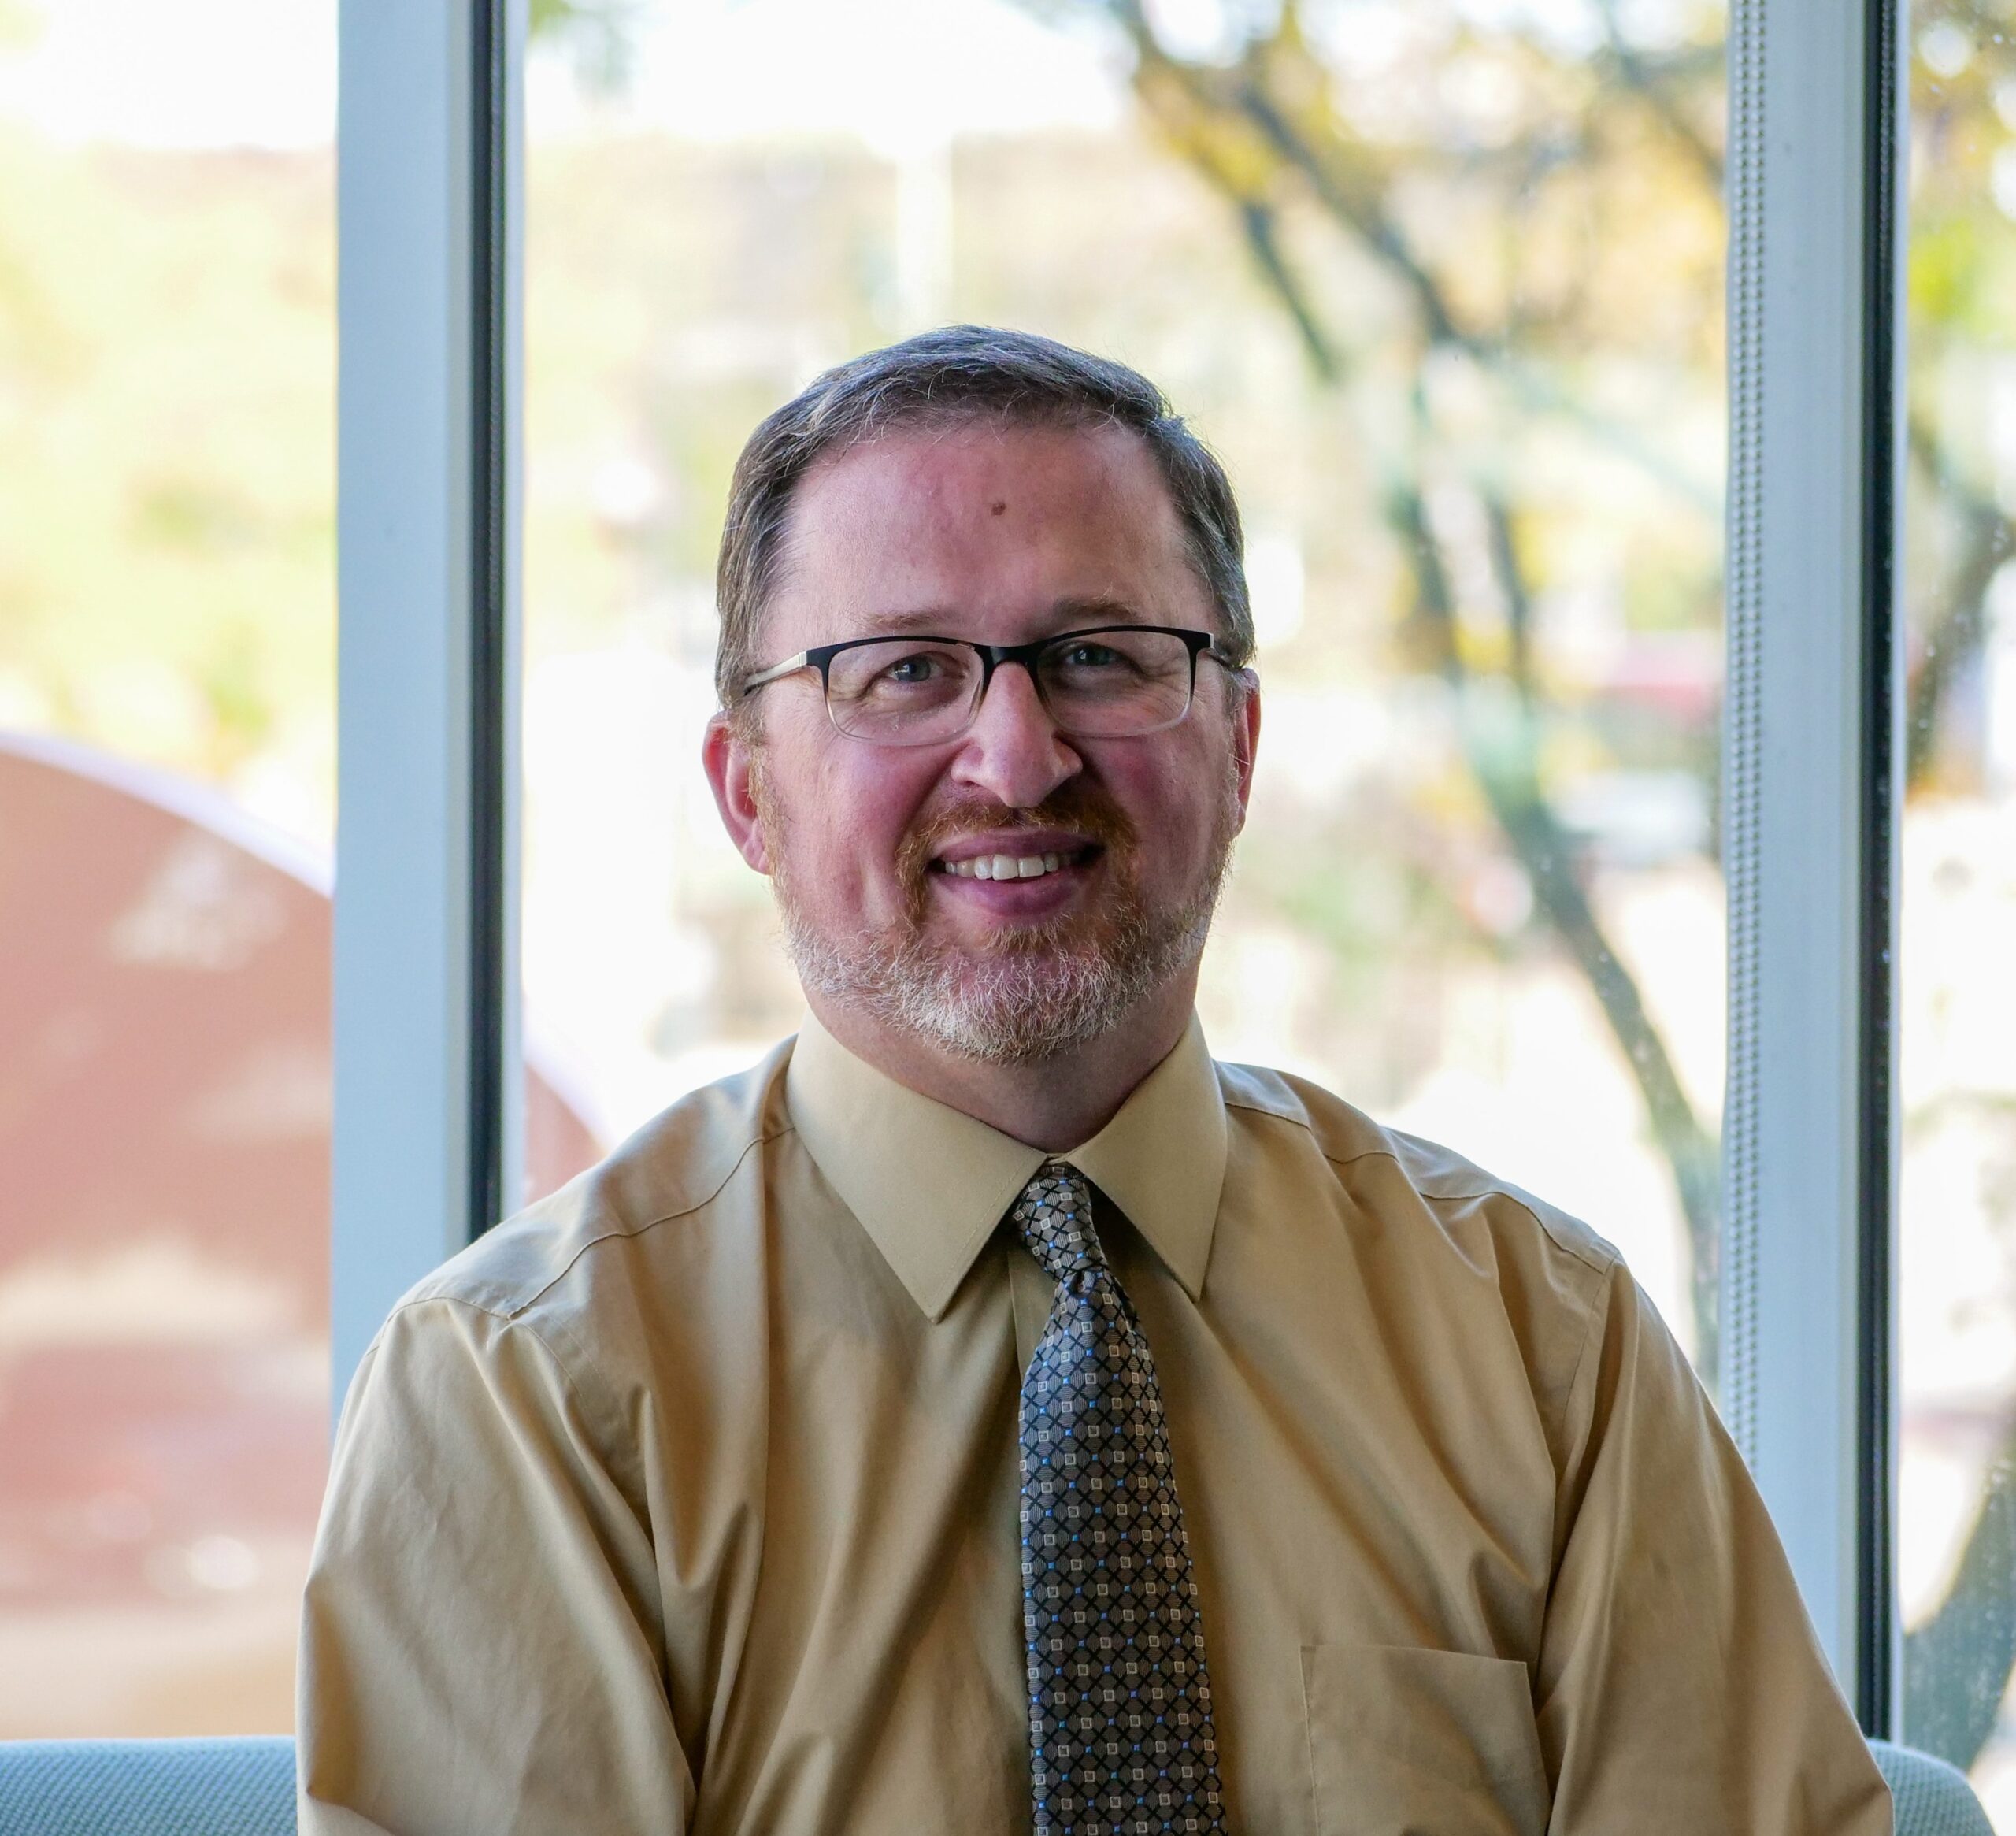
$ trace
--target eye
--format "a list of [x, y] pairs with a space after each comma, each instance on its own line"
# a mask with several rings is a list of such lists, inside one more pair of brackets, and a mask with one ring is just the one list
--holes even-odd
[[828, 695], [847, 700], [874, 699], [910, 703], [957, 695], [970, 677], [970, 666], [962, 654], [927, 640], [903, 640], [870, 644], [846, 651], [837, 658], [828, 683]]
[[1128, 660], [1111, 647], [1093, 640], [1080, 640], [1073, 643], [1061, 652], [1058, 660], [1063, 666], [1073, 669], [1095, 669], [1107, 668]]
[[895, 686], [917, 686], [928, 683], [945, 673], [944, 658], [933, 653], [917, 652], [897, 658], [885, 664], [880, 673], [881, 681]]

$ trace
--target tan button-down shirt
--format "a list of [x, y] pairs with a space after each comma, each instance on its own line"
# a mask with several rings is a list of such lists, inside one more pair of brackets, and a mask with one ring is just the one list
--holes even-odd
[[[1031, 1827], [1018, 1526], [1018, 1386], [1049, 1308], [1050, 1285], [999, 1221], [1044, 1155], [884, 1079], [810, 1023], [762, 1066], [677, 1103], [600, 1167], [455, 1259], [400, 1304], [365, 1358], [348, 1400], [306, 1602], [300, 1704], [303, 1832], [502, 1836], [513, 1831], [988, 1836]], [[1438, 1148], [1384, 1130], [1323, 1091], [1272, 1072], [1213, 1064], [1197, 1028], [1070, 1160], [1096, 1185], [1105, 1245], [1154, 1352], [1199, 1586], [1225, 1786], [1237, 1836], [1888, 1836], [1888, 1797], [1825, 1668], [1759, 1500], [1675, 1345], [1611, 1250], [1586, 1230]]]

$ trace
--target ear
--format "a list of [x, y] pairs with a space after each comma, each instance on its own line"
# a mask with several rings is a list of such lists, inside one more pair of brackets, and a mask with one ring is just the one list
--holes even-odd
[[703, 739], [702, 762], [725, 830], [745, 861], [756, 871], [768, 876], [771, 869], [754, 781], [758, 766], [755, 748], [736, 731], [726, 713], [717, 712], [709, 721]]
[[1236, 793], [1240, 829], [1243, 830], [1251, 790], [1261, 723], [1261, 697], [1258, 676], [1249, 668], [1237, 671], [1238, 687], [1236, 704], [1232, 712], [1232, 740], [1237, 781]]

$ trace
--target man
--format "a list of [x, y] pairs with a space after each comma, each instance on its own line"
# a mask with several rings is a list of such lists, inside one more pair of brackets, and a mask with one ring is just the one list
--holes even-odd
[[1211, 1063], [1191, 1011], [1199, 953], [1250, 787], [1260, 720], [1236, 510], [1223, 473], [1141, 376], [1038, 338], [962, 327], [915, 339], [832, 371], [764, 423], [738, 465], [721, 554], [720, 693], [704, 762], [731, 836], [774, 886], [811, 1015], [762, 1066], [678, 1103], [597, 1169], [462, 1254], [402, 1303], [365, 1359], [347, 1405], [306, 1605], [300, 1720], [305, 1831], [1218, 1832], [1456, 1836], [1879, 1836], [1889, 1800], [1821, 1660], [1759, 1500], [1677, 1350], [1610, 1250], [1579, 1224], [1295, 1079]]

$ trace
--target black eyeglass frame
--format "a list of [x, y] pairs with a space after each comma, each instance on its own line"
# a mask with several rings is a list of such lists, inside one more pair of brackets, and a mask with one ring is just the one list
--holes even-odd
[[[856, 638], [810, 647], [753, 673], [742, 683], [739, 699], [746, 700], [763, 686], [811, 668], [819, 672], [823, 699], [837, 732], [871, 744], [927, 744], [943, 741], [890, 741], [851, 733], [839, 725], [830, 699], [830, 678], [833, 660], [844, 652], [869, 645], [909, 642], [954, 645], [978, 654], [982, 663], [982, 677], [962, 726], [942, 737], [947, 741], [967, 731], [983, 705], [994, 674], [1004, 664], [1023, 666], [1046, 710], [1055, 719], [1036, 665], [1043, 652], [1059, 645], [1116, 632], [1169, 636], [1183, 640], [1188, 651], [1189, 677], [1183, 710], [1169, 721], [1125, 735], [1080, 736], [1139, 737], [1174, 726], [1186, 718], [1194, 700], [1199, 658], [1207, 656], [1233, 674], [1238, 669], [1217, 648], [1214, 634], [1192, 629], [1129, 623], [1111, 623], [1100, 626], [1073, 629], [1018, 644], [995, 645], [940, 634], [893, 632]], [[1057, 730], [1069, 734], [1075, 730], [1060, 721]]]

